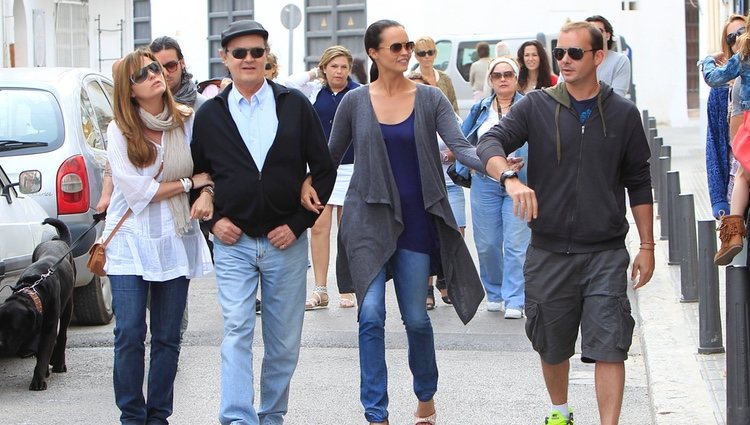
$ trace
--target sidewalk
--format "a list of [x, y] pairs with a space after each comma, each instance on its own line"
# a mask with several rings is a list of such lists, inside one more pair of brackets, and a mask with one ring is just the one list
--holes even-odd
[[[726, 393], [725, 354], [701, 355], [697, 350], [699, 344], [698, 321], [698, 303], [680, 303], [680, 265], [667, 265], [669, 241], [657, 241], [656, 252], [656, 269], [652, 281], [636, 293], [638, 318], [641, 325], [641, 339], [654, 414], [654, 425], [665, 425], [689, 423], [725, 425], [726, 421]], [[663, 138], [664, 145], [672, 145], [671, 171], [680, 171], [680, 186], [682, 194], [692, 193], [694, 197], [696, 220], [712, 219], [708, 193], [705, 166], [705, 135], [700, 132], [699, 124], [696, 120], [689, 127], [674, 128], [658, 126], [658, 136]], [[722, 327], [725, 342], [724, 267], [719, 269]], [[657, 219], [654, 232], [659, 239], [661, 222]], [[637, 249], [638, 240], [630, 240], [631, 248]], [[631, 233], [631, 237], [637, 238], [637, 234]]]

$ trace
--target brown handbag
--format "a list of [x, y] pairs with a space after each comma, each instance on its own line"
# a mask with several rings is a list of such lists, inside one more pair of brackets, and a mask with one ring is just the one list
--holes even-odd
[[106, 256], [105, 251], [107, 246], [113, 237], [124, 222], [128, 218], [132, 212], [132, 210], [128, 209], [105, 241], [95, 243], [91, 248], [89, 252], [90, 257], [87, 262], [87, 268], [99, 277], [107, 275], [104, 269], [106, 262]]

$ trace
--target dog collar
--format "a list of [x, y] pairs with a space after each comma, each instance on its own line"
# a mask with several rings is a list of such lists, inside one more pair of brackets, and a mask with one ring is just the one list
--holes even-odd
[[22, 289], [17, 293], [21, 293], [27, 296], [32, 300], [37, 311], [41, 314], [43, 313], [43, 306], [40, 298], [36, 290], [27, 287]]

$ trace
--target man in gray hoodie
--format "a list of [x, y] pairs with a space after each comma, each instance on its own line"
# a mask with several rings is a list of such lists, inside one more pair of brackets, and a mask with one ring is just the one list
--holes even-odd
[[[528, 221], [532, 234], [525, 262], [527, 335], [541, 358], [543, 375], [553, 405], [546, 423], [550, 425], [573, 424], [572, 410], [567, 406], [569, 359], [574, 353], [580, 324], [582, 340], [582, 361], [596, 363], [595, 382], [601, 425], [618, 424], [623, 398], [625, 371], [624, 365], [631, 342], [634, 324], [627, 295], [627, 270], [630, 260], [624, 241], [629, 228], [626, 217], [625, 200], [626, 190], [640, 239], [640, 249], [634, 259], [630, 277], [638, 288], [650, 281], [654, 268], [653, 208], [648, 158], [650, 153], [637, 108], [629, 101], [614, 94], [612, 88], [596, 80], [596, 68], [604, 59], [602, 33], [586, 21], [566, 24], [561, 30], [557, 47], [553, 51], [565, 80], [564, 84], [530, 93], [520, 100], [503, 120], [480, 138], [477, 151], [489, 175], [499, 180], [513, 199], [515, 212]], [[521, 183], [506, 161], [506, 155], [523, 145], [526, 140], [529, 145], [528, 187]]]

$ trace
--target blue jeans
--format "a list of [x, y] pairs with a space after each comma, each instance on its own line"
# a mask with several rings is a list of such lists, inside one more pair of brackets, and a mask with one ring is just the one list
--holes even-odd
[[[290, 382], [298, 361], [304, 312], [308, 246], [306, 233], [302, 233], [298, 240], [283, 250], [275, 248], [266, 237], [252, 238], [243, 234], [238, 242], [232, 245], [223, 244], [218, 238], [214, 241], [215, 266], [218, 289], [218, 297], [224, 320], [224, 337], [221, 347], [221, 398], [219, 416], [220, 424], [247, 425], [283, 425], [283, 416], [287, 413]], [[257, 412], [253, 405], [254, 395], [253, 351], [252, 346], [256, 325], [255, 301], [259, 283], [263, 294], [262, 311], [262, 331], [264, 350], [260, 380], [260, 405]]]
[[407, 335], [409, 367], [413, 376], [413, 389], [419, 401], [430, 401], [437, 391], [438, 373], [435, 355], [433, 330], [425, 306], [430, 260], [429, 255], [411, 251], [398, 249], [369, 286], [360, 307], [359, 318], [359, 351], [361, 376], [360, 397], [365, 410], [365, 419], [370, 422], [382, 422], [388, 419], [387, 369], [385, 358], [385, 321], [386, 317], [385, 302], [386, 267], [392, 273], [397, 300]]
[[458, 227], [466, 227], [465, 201], [464, 188], [457, 185], [446, 185], [447, 192], [450, 206], [456, 220]]
[[480, 270], [480, 276], [486, 292], [488, 301], [498, 302], [505, 301], [506, 308], [524, 308], [524, 286], [523, 267], [530, 236], [530, 230], [525, 221], [514, 215], [512, 198], [506, 193], [505, 188], [485, 175], [477, 172], [473, 174], [471, 190], [471, 209], [473, 225], [473, 233], [478, 255]]
[[[182, 277], [163, 282], [145, 282], [141, 276], [129, 275], [109, 275], [112, 289], [112, 298], [114, 314], [116, 321], [114, 332], [114, 361], [113, 378], [116, 404], [121, 411], [120, 419], [122, 424], [135, 425], [167, 424], [167, 418], [172, 414], [174, 381], [178, 364], [180, 337], [180, 328], [188, 292], [189, 280]], [[147, 395], [144, 400], [143, 387], [145, 363], [146, 307], [149, 288], [151, 295], [150, 324], [151, 342]]]

